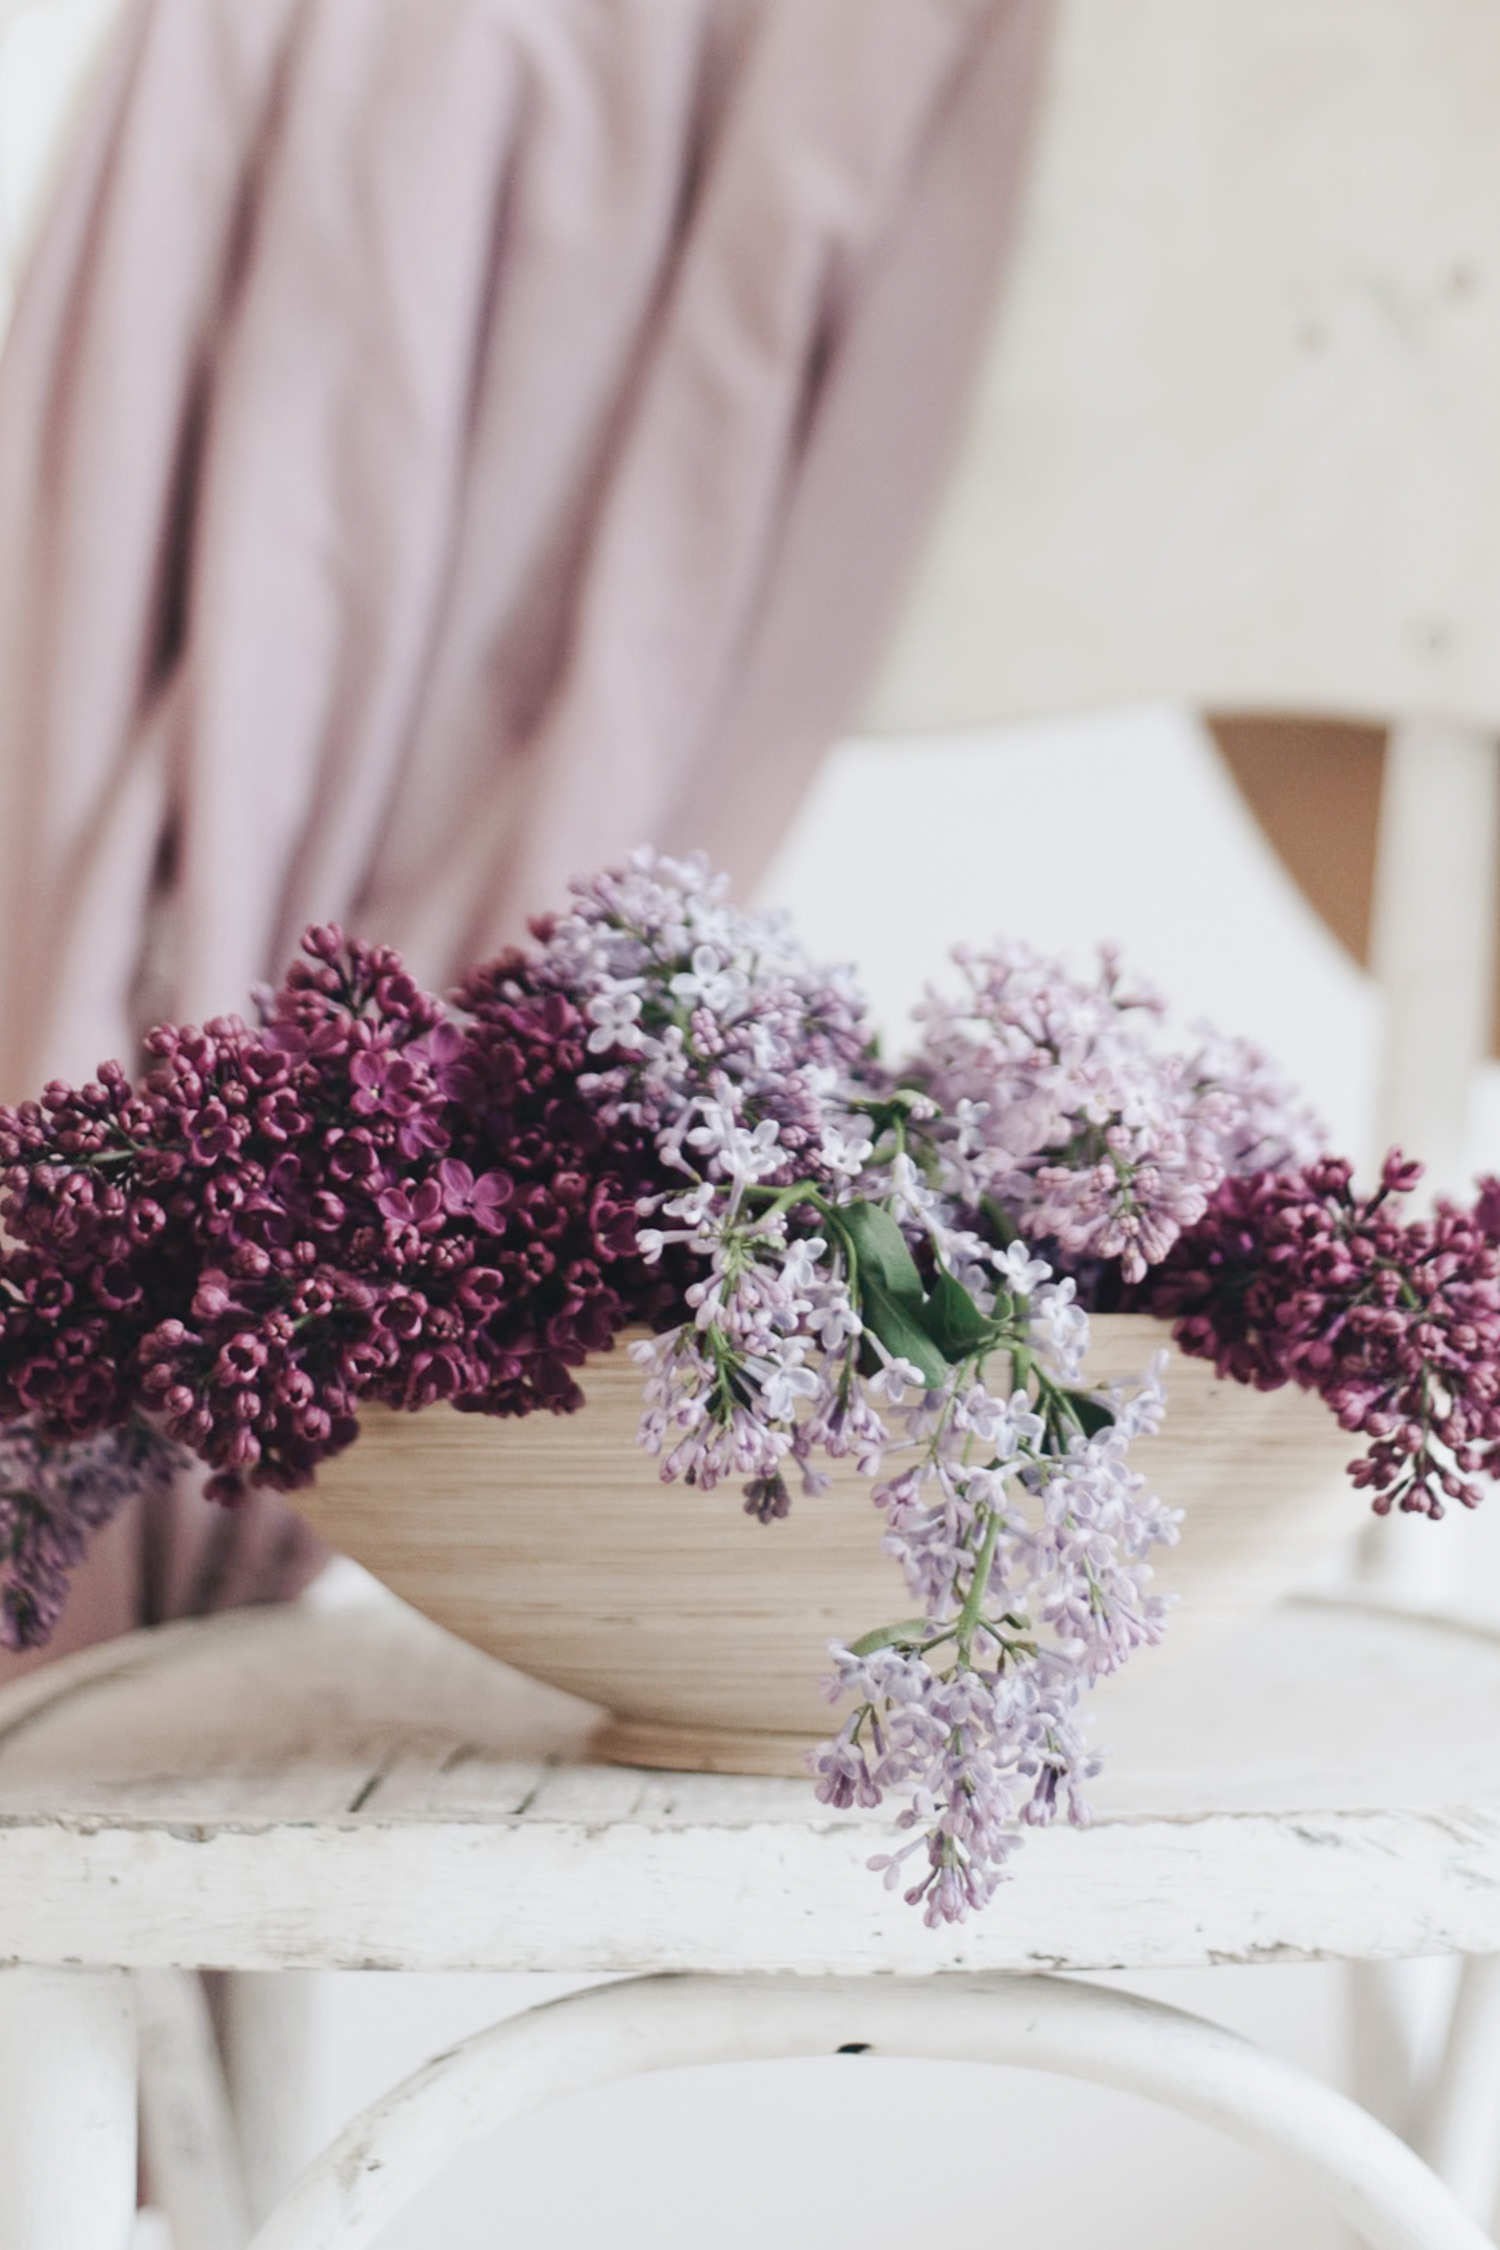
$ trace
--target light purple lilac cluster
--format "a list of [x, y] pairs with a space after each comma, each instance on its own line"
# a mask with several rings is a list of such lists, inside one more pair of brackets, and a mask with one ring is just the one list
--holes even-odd
[[709, 1487], [730, 1476], [745, 1483], [748, 1509], [767, 1520], [827, 1483], [819, 1461], [852, 1458], [869, 1478], [915, 1612], [834, 1651], [833, 1695], [854, 1698], [849, 1717], [813, 1759], [819, 1797], [839, 1807], [903, 1793], [909, 1841], [874, 1863], [936, 1922], [958, 1920], [990, 1898], [1023, 1824], [1084, 1815], [1081, 1787], [1092, 1769], [1078, 1710], [1084, 1690], [1162, 1632], [1164, 1604], [1149, 1591], [1149, 1555], [1177, 1526], [1127, 1464], [1130, 1439], [1156, 1426], [1164, 1405], [1159, 1366], [1108, 1404], [1086, 1387], [1087, 1322], [1072, 1289], [1019, 1242], [993, 1243], [961, 1219], [931, 1097], [880, 1068], [862, 1006], [849, 981], [813, 970], [780, 920], [737, 912], [705, 866], [639, 854], [626, 869], [576, 887], [573, 910], [541, 926], [537, 953], [512, 969], [515, 993], [566, 992], [592, 1024], [601, 1067], [588, 1086], [608, 1124], [646, 1125], [674, 1182], [642, 1205], [644, 1255], [686, 1254], [698, 1274], [684, 1292], [689, 1318], [634, 1348], [646, 1378], [645, 1442], [671, 1476]]
[[1103, 950], [1098, 978], [1086, 982], [1020, 944], [956, 952], [963, 987], [956, 998], [931, 993], [917, 1012], [922, 1035], [910, 1068], [945, 1118], [944, 1159], [958, 1201], [1037, 1242], [1052, 1244], [1071, 1269], [1093, 1262], [1114, 1265], [1126, 1286], [1139, 1282], [1204, 1215], [1217, 1188], [1228, 1177], [1283, 1169], [1314, 1157], [1322, 1143], [1318, 1127], [1256, 1048], [1204, 1030], [1190, 1047], [1176, 1046], [1161, 1033], [1162, 1002], [1148, 989], [1125, 982], [1114, 950]]

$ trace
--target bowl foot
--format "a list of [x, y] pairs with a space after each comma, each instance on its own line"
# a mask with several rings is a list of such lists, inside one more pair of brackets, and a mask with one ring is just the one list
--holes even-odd
[[689, 1726], [608, 1715], [590, 1738], [587, 1754], [602, 1762], [655, 1769], [807, 1778], [807, 1755], [820, 1736]]

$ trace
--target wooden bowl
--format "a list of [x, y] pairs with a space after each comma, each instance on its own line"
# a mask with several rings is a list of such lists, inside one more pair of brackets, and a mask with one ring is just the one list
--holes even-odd
[[[296, 1503], [319, 1533], [431, 1619], [512, 1665], [605, 1707], [598, 1754], [626, 1763], [717, 1771], [799, 1773], [807, 1744], [830, 1732], [831, 1712], [820, 1691], [829, 1639], [850, 1639], [911, 1611], [898, 1567], [883, 1552], [868, 1483], [847, 1465], [820, 1499], [795, 1498], [789, 1518], [762, 1525], [746, 1516], [737, 1486], [708, 1493], [660, 1480], [656, 1464], [634, 1441], [641, 1408], [641, 1372], [622, 1351], [593, 1361], [583, 1373], [589, 1404], [576, 1415], [500, 1421], [437, 1407], [413, 1416], [370, 1407], [358, 1443], [326, 1466]], [[1357, 1447], [1317, 1399], [1289, 1388], [1267, 1394], [1218, 1380], [1205, 1362], [1172, 1356], [1166, 1429], [1132, 1448], [1132, 1460], [1166, 1501], [1187, 1511], [1180, 1546], [1160, 1552], [1159, 1585], [1183, 1598], [1163, 1646], [1137, 1659], [1155, 1666], [1199, 1657], [1315, 1569], [1359, 1524], [1360, 1504], [1342, 1472]], [[1089, 1373], [1097, 1381], [1142, 1371], [1168, 1331], [1142, 1315], [1096, 1316]]]

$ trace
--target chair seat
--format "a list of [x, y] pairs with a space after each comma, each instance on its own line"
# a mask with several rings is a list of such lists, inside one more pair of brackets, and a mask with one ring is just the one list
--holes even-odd
[[652, 1774], [586, 1762], [592, 1710], [523, 1679], [396, 1605], [245, 1613], [143, 1633], [60, 1664], [0, 1694], [0, 1957], [81, 1965], [854, 1973], [1051, 1967], [1086, 1970], [1331, 1956], [1500, 1951], [1500, 1733], [1484, 1720], [1500, 1703], [1500, 1639], [1487, 1629], [1350, 1601], [1287, 1604], [1210, 1680], [1152, 1679], [1149, 1655], [1109, 1691], [1099, 1732], [1110, 1753], [1092, 1830], [1055, 1829], [1029, 1837], [1013, 1882], [967, 1927], [932, 1933], [864, 1867], [891, 1839], [886, 1815], [829, 1812], [799, 1780]]

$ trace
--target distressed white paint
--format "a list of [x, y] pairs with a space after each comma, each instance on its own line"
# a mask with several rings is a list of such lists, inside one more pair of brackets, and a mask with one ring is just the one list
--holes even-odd
[[91, 1975], [75, 1970], [29, 1967], [0, 1971], [0, 2238], [9, 2250], [129, 2250], [134, 2225], [136, 2174], [136, 2022], [131, 1982], [117, 1971]]
[[201, 1979], [173, 1968], [142, 1971], [136, 1981], [140, 2047], [141, 2131], [154, 2199], [170, 2222], [174, 2240], [188, 2250], [242, 2250], [251, 2221], [242, 2184], [235, 2130]]
[[1043, 1978], [938, 1980], [919, 1983], [738, 1979], [645, 1979], [579, 1994], [511, 2019], [437, 2059], [351, 2125], [256, 2236], [251, 2250], [363, 2250], [386, 2222], [463, 2147], [505, 2121], [574, 2091], [640, 2073], [692, 2064], [832, 2054], [851, 2047], [887, 2055], [1012, 2064], [1088, 2079], [1161, 2101], [1291, 2163], [1355, 2225], [1372, 2250], [1484, 2250], [1487, 2238], [1406, 2146], [1332, 2089], [1214, 2025], [1131, 1995]]
[[889, 1829], [854, 1823], [836, 1833], [790, 1822], [659, 1828], [598, 1820], [260, 1825], [234, 1820], [60, 1823], [9, 1827], [0, 1854], [0, 1890], [26, 1899], [4, 1913], [4, 1951], [17, 1957], [139, 1964], [621, 1972], [639, 1968], [929, 1973], [953, 1967], [1162, 1968], [1262, 1959], [1377, 1958], [1500, 1947], [1500, 1814], [1246, 1816], [1114, 1825], [1089, 1837], [1059, 1830], [1029, 1842], [1025, 1862], [1000, 1907], [959, 1933], [931, 1933], [864, 1871], [869, 1854], [889, 1847]]
[[1091, 1832], [1057, 1829], [1029, 1838], [1014, 1882], [963, 1930], [932, 1933], [865, 1870], [890, 1837], [884, 1816], [830, 1813], [796, 1780], [633, 1773], [579, 1762], [593, 1714], [525, 1681], [398, 1609], [214, 1621], [121, 1645], [113, 1672], [96, 1658], [54, 1668], [49, 1703], [30, 1679], [0, 1699], [0, 1957], [139, 1966], [464, 1968], [928, 1973], [946, 1968], [1142, 1967], [1253, 1959], [1500, 1950], [1500, 1740], [1471, 1717], [1500, 1703], [1500, 1649], [1492, 1636], [1341, 1605], [1278, 1612], [1186, 1698], [1142, 1663], [1107, 1711], [1113, 1751]]

